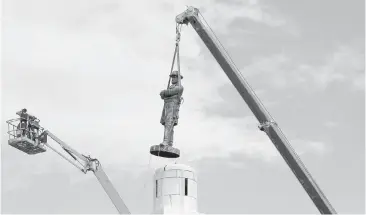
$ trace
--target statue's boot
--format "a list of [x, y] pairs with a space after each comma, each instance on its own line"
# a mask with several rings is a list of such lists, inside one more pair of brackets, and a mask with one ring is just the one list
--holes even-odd
[[161, 144], [160, 142], [160, 146], [168, 146], [170, 144], [168, 142], [164, 140]]

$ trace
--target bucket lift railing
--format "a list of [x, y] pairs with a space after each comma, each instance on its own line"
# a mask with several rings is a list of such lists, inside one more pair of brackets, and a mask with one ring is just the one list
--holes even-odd
[[[28, 126], [22, 126], [21, 122], [22, 118], [17, 118], [6, 121], [6, 122], [8, 126], [8, 130], [7, 132], [9, 140], [12, 139], [17, 138], [23, 135], [23, 136], [27, 136], [28, 138], [32, 137], [33, 134], [36, 134], [33, 136], [38, 137], [44, 130], [44, 128], [39, 126], [39, 128], [38, 129], [31, 132], [28, 128]], [[37, 120], [38, 122], [40, 121], [38, 120]]]
[[8, 144], [28, 154], [36, 154], [41, 153], [46, 151], [46, 148], [39, 137], [42, 132], [45, 131], [43, 127], [39, 126], [39, 120], [35, 119], [31, 121], [20, 117], [6, 121], [8, 128], [7, 135], [8, 133]]

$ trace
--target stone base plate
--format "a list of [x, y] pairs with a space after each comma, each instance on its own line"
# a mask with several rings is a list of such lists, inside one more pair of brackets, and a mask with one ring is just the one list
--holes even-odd
[[171, 146], [164, 146], [158, 145], [154, 145], [150, 147], [150, 153], [153, 155], [166, 158], [178, 158], [180, 155], [180, 150], [175, 148]]
[[46, 148], [42, 145], [38, 145], [32, 140], [26, 137], [19, 137], [17, 138], [11, 139], [8, 141], [9, 145], [30, 155], [46, 152]]

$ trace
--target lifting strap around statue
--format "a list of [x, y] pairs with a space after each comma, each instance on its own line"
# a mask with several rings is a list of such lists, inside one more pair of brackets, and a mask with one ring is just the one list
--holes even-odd
[[[178, 86], [181, 86], [180, 66], [179, 46], [180, 38], [181, 24], [176, 24], [176, 41], [175, 50], [174, 52], [173, 59], [171, 67], [170, 75], [172, 74], [175, 63], [176, 58], [177, 58], [177, 62], [178, 80]], [[167, 87], [168, 90], [170, 84], [171, 78], [169, 75], [169, 79]]]
[[[177, 65], [178, 79], [178, 86], [181, 86], [181, 81], [180, 64], [179, 47], [180, 38], [180, 34], [182, 25], [180, 24], [176, 24], [176, 40], [175, 49], [173, 57], [173, 59], [170, 72], [169, 79], [167, 86], [167, 88], [168, 90], [170, 85], [171, 79], [171, 75], [174, 69], [175, 61], [177, 61]], [[184, 101], [183, 97], [182, 96], [180, 99], [181, 105]]]

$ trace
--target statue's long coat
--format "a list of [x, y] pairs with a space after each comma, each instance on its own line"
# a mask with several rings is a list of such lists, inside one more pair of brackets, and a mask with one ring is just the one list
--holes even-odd
[[163, 96], [164, 102], [164, 106], [161, 117], [160, 123], [165, 126], [166, 122], [172, 122], [174, 126], [178, 124], [179, 112], [179, 110], [181, 102], [181, 97], [183, 93], [184, 88], [175, 84], [173, 84], [166, 90], [164, 90], [164, 98]]

